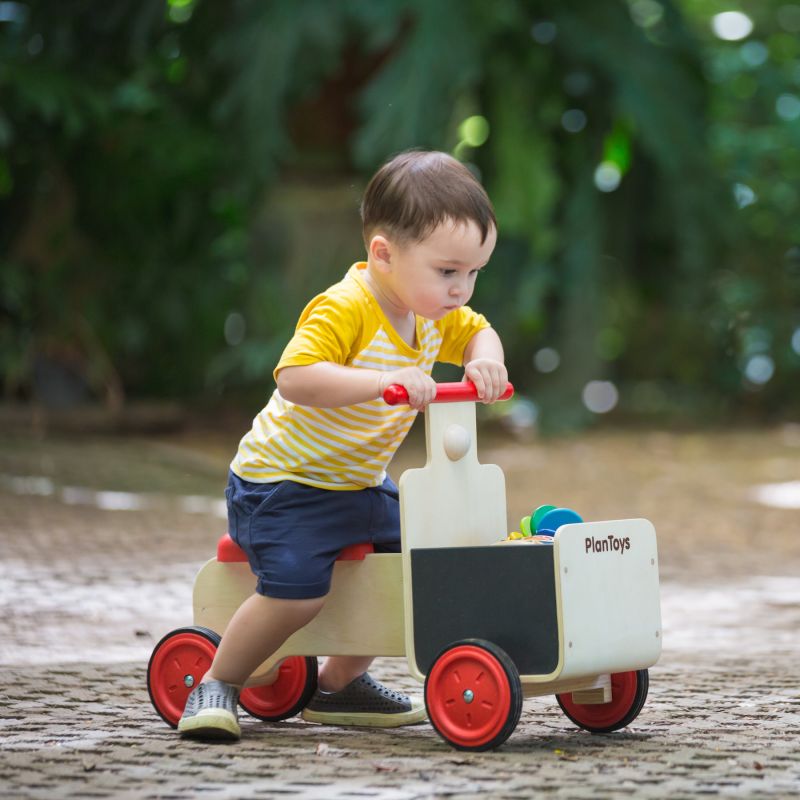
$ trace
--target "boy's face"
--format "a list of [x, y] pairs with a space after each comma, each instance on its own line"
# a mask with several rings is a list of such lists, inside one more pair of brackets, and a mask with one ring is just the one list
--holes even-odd
[[496, 230], [491, 228], [482, 244], [480, 230], [474, 222], [460, 223], [445, 221], [432, 231], [429, 236], [420, 242], [402, 245], [380, 236], [374, 236], [370, 244], [370, 254], [380, 276], [383, 288], [391, 293], [391, 298], [400, 310], [408, 310], [428, 319], [437, 320], [468, 302], [473, 293], [478, 273], [487, 263], [495, 247], [497, 236]]

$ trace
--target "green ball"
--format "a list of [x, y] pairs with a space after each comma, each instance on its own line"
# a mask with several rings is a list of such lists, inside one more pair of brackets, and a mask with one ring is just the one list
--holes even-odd
[[547, 513], [556, 508], [556, 506], [550, 505], [540, 505], [531, 516], [531, 531], [538, 531], [541, 520]]
[[530, 524], [531, 522], [531, 516], [527, 516], [521, 519], [520, 526], [520, 531], [522, 532], [523, 536], [528, 537], [532, 535]]

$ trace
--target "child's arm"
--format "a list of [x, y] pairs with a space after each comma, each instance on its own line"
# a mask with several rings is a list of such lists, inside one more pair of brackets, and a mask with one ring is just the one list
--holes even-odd
[[486, 404], [495, 402], [505, 390], [508, 382], [508, 376], [504, 361], [504, 353], [500, 338], [492, 328], [483, 328], [472, 337], [465, 348], [464, 355], [465, 378], [475, 383], [479, 399]]
[[278, 390], [283, 398], [295, 404], [323, 408], [332, 408], [351, 405], [377, 399], [390, 384], [398, 384], [405, 387], [409, 395], [409, 405], [417, 410], [421, 409], [433, 400], [436, 390], [435, 382], [418, 367], [410, 367], [386, 372], [377, 370], [344, 366], [330, 362], [317, 362], [309, 365], [283, 367], [277, 375]]

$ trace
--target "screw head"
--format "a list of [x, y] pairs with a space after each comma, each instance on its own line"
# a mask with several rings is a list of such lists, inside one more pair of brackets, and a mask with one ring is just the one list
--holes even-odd
[[187, 688], [192, 688], [195, 682], [195, 681], [193, 676], [189, 674], [186, 674], [183, 680], [184, 684]]
[[472, 690], [468, 689], [463, 692], [463, 698], [466, 703], [471, 703], [474, 698], [474, 694]]

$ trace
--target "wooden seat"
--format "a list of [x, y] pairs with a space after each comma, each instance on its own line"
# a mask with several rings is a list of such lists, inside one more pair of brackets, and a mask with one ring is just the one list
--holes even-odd
[[[228, 533], [224, 533], [218, 541], [217, 548], [217, 561], [222, 563], [239, 562], [247, 562], [247, 557], [244, 552], [232, 539]], [[366, 555], [374, 552], [374, 544], [367, 542], [347, 546], [339, 554], [337, 561], [342, 561], [363, 560]]]

